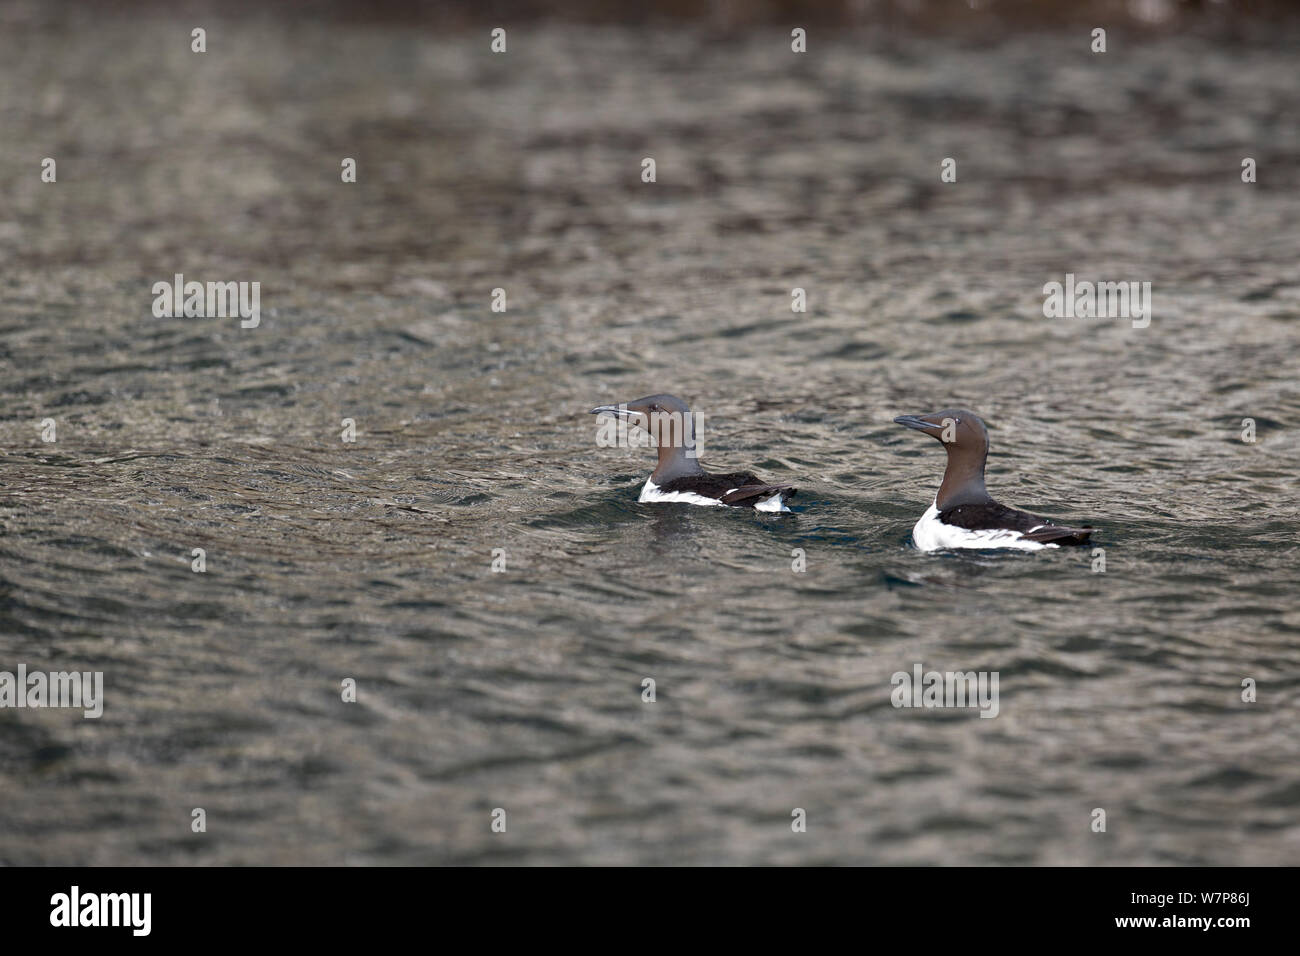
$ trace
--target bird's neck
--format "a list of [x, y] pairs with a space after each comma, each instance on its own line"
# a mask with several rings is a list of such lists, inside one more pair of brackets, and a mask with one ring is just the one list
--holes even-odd
[[662, 486], [665, 482], [684, 477], [705, 474], [694, 454], [688, 455], [688, 451], [695, 451], [681, 446], [661, 445], [658, 449], [658, 464], [651, 477], [657, 486]]
[[985, 488], [984, 473], [987, 454], [987, 448], [982, 454], [950, 453], [942, 483], [936, 497], [936, 507], [941, 511], [962, 505], [991, 503], [992, 499]]

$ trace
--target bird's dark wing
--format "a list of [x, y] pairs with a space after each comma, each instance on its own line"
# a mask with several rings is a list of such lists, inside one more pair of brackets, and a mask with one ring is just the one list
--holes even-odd
[[757, 480], [752, 474], [746, 473], [724, 474], [720, 475], [706, 474], [691, 475], [671, 480], [660, 487], [661, 492], [691, 492], [702, 496], [721, 500], [727, 493], [747, 484], [759, 484]]
[[1087, 544], [1093, 528], [1073, 528], [1056, 525], [1047, 519], [994, 502], [987, 503], [962, 505], [940, 512], [939, 518], [943, 523], [970, 530], [1011, 530], [1019, 532], [1025, 539], [1044, 544], [1073, 545]]
[[1061, 545], [1085, 545], [1089, 543], [1089, 539], [1093, 529], [1088, 527], [1082, 528], [1073, 528], [1048, 524], [1048, 525], [1033, 531], [1021, 533], [1023, 538], [1045, 544], [1050, 543]]
[[747, 484], [735, 489], [721, 498], [723, 503], [731, 506], [752, 507], [776, 494], [780, 494], [783, 503], [796, 494], [796, 489], [792, 486], [786, 486], [763, 484]]
[[791, 486], [770, 485], [760, 481], [751, 472], [723, 474], [706, 474], [687, 476], [666, 482], [659, 490], [666, 492], [690, 492], [718, 500], [727, 505], [742, 507], [751, 507], [777, 493], [782, 493], [782, 501], [795, 494], [795, 489]]

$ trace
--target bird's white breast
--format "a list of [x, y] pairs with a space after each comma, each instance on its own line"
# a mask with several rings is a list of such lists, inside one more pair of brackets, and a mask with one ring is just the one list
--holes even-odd
[[647, 480], [640, 493], [639, 502], [644, 503], [652, 502], [657, 503], [677, 502], [703, 506], [719, 506], [723, 504], [720, 500], [700, 495], [691, 491], [681, 492], [677, 491], [669, 492], [662, 491], [651, 479]]
[[943, 523], [939, 518], [939, 511], [936, 504], [932, 504], [917, 522], [913, 530], [913, 542], [918, 549], [925, 551], [956, 549], [1000, 549], [1039, 550], [1045, 548], [1056, 548], [1057, 544], [1047, 544], [1025, 539], [1020, 532], [1009, 529], [988, 529], [970, 530]]

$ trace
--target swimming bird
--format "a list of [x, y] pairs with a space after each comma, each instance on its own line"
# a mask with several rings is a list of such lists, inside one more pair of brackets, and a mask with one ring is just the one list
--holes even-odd
[[1087, 544], [1093, 529], [1089, 525], [1078, 528], [1059, 526], [1046, 519], [1002, 505], [991, 498], [985, 489], [984, 474], [988, 448], [988, 435], [984, 422], [971, 411], [950, 409], [927, 415], [897, 417], [894, 422], [920, 431], [943, 442], [947, 453], [947, 466], [934, 502], [918, 521], [913, 530], [913, 541], [919, 549], [927, 551], [962, 548], [1038, 550], [1047, 547]]
[[694, 417], [686, 403], [673, 395], [661, 394], [614, 405], [602, 405], [592, 409], [591, 414], [607, 414], [639, 426], [649, 432], [658, 450], [658, 464], [641, 490], [639, 502], [676, 502], [696, 505], [745, 507], [767, 512], [789, 512], [786, 502], [797, 492], [793, 486], [766, 484], [749, 472], [710, 474], [701, 467], [696, 457]]

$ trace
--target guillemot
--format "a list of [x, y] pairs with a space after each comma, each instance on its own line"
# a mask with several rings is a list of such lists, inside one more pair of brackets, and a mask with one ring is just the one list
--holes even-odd
[[745, 507], [768, 512], [790, 512], [785, 502], [797, 492], [793, 486], [764, 483], [749, 472], [710, 474], [700, 466], [695, 456], [696, 444], [694, 417], [686, 403], [672, 395], [661, 394], [615, 405], [602, 405], [592, 409], [591, 414], [607, 414], [636, 425], [649, 432], [658, 450], [658, 464], [641, 490], [639, 502], [674, 502], [705, 506]]
[[971, 411], [950, 409], [927, 415], [897, 417], [894, 422], [923, 432], [943, 442], [947, 453], [947, 466], [934, 502], [918, 521], [913, 530], [913, 541], [919, 549], [927, 551], [962, 548], [1035, 550], [1062, 545], [1085, 545], [1092, 531], [1091, 527], [1074, 528], [1059, 526], [1046, 519], [1002, 505], [991, 498], [985, 489], [984, 474], [988, 448], [988, 435], [984, 422]]

